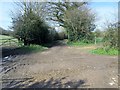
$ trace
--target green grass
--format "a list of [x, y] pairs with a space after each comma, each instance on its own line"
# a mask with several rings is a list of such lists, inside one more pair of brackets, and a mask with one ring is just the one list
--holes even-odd
[[107, 51], [102, 48], [98, 48], [93, 50], [89, 52], [93, 54], [104, 55], [109, 55], [113, 56], [114, 55], [118, 55], [118, 50], [116, 49], [112, 49], [114, 48], [107, 50], [109, 51]]
[[0, 39], [9, 39], [14, 37], [4, 35], [0, 35]]
[[10, 36], [2, 35], [0, 35], [0, 45], [3, 44], [2, 46], [4, 47], [9, 46], [17, 46], [17, 48], [19, 44], [20, 48], [19, 46], [18, 51], [20, 53], [26, 54], [27, 53], [32, 53], [39, 52], [43, 51], [47, 49], [48, 48], [40, 45], [35, 45], [25, 46], [21, 45], [24, 44], [22, 42], [18, 42], [18, 40], [17, 39]]
[[19, 43], [17, 39], [11, 36], [1, 35], [0, 36], [0, 45], [5, 46], [14, 46], [14, 45], [18, 46]]
[[83, 46], [92, 45], [92, 43], [87, 43], [80, 41], [78, 42], [67, 42], [67, 45], [70, 46]]
[[103, 39], [102, 37], [97, 37], [96, 39], [96, 43], [101, 43]]
[[49, 48], [39, 45], [31, 45], [29, 46], [23, 46], [19, 48], [19, 50], [25, 53], [33, 53], [43, 51]]

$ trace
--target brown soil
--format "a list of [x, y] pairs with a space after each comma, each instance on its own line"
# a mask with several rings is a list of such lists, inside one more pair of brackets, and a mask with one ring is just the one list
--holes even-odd
[[5, 69], [1, 72], [3, 77], [2, 78], [3, 88], [7, 87], [8, 88], [16, 87], [23, 88], [64, 88], [62, 87], [69, 88], [117, 88], [118, 86], [118, 57], [116, 56], [95, 55], [88, 53], [88, 51], [96, 47], [94, 46], [78, 47], [63, 46], [65, 45], [61, 46], [56, 46], [52, 47], [45, 51], [41, 52], [33, 53], [25, 55], [14, 55], [11, 57], [12, 59], [11, 61], [3, 62], [3, 66], [1, 66]]

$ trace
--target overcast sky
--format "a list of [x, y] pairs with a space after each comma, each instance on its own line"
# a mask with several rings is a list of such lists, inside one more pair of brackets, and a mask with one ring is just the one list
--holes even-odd
[[[102, 29], [102, 27], [103, 27], [106, 20], [110, 20], [114, 19], [114, 15], [112, 15], [116, 13], [117, 16], [118, 6], [118, 5], [117, 1], [119, 0], [93, 0], [93, 2], [91, 2], [90, 6], [93, 10], [94, 11], [97, 13], [97, 18], [96, 22], [97, 28]], [[0, 3], [0, 27], [4, 28], [5, 29], [9, 29], [9, 25], [10, 26], [12, 25], [11, 21], [12, 21], [11, 19], [12, 15], [11, 11], [14, 11], [16, 8], [13, 2], [9, 0], [5, 1], [7, 0], [4, 0], [4, 2], [1, 0]], [[9, 1], [11, 2], [8, 2]]]

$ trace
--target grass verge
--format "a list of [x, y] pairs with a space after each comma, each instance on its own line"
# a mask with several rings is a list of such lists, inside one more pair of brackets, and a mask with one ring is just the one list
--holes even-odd
[[119, 50], [115, 49], [112, 48], [107, 51], [102, 48], [98, 48], [93, 50], [92, 50], [89, 52], [93, 54], [104, 55], [109, 55], [113, 56], [114, 55], [118, 55], [118, 51]]
[[18, 39], [15, 38], [11, 36], [1, 35], [0, 36], [0, 46], [4, 47], [7, 46], [18, 46], [19, 44]]
[[70, 46], [84, 46], [93, 45], [93, 43], [87, 43], [79, 41], [80, 42], [67, 42], [67, 45]]
[[7, 39], [14, 38], [12, 36], [2, 35], [0, 35], [0, 39]]
[[25, 53], [31, 53], [43, 51], [49, 48], [39, 45], [31, 45], [29, 46], [24, 46], [20, 47], [20, 49], [19, 50]]

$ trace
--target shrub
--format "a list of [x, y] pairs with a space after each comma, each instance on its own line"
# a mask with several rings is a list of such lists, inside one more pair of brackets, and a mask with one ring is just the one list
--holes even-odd
[[118, 29], [116, 25], [110, 25], [106, 30], [103, 40], [104, 43], [103, 44], [104, 47], [107, 47], [107, 49], [114, 48], [118, 48]]

